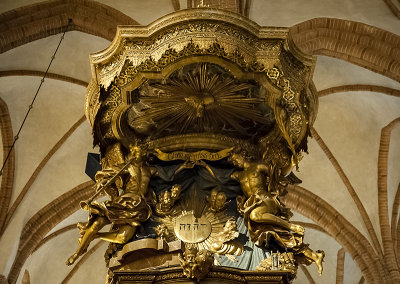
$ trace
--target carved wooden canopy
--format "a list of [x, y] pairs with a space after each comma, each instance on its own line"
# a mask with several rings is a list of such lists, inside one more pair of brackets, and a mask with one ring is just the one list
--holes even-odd
[[194, 9], [180, 11], [166, 16], [147, 26], [119, 26], [114, 40], [107, 49], [91, 55], [92, 79], [87, 90], [85, 113], [94, 133], [95, 144], [99, 144], [103, 152], [107, 146], [119, 141], [126, 146], [133, 143], [147, 143], [151, 148], [155, 146], [165, 150], [177, 148], [221, 149], [231, 146], [239, 146], [251, 154], [258, 143], [281, 139], [293, 153], [305, 149], [304, 140], [315, 118], [318, 104], [313, 84], [311, 79], [316, 58], [300, 53], [288, 35], [288, 28], [262, 27], [248, 19], [229, 12], [209, 9]]

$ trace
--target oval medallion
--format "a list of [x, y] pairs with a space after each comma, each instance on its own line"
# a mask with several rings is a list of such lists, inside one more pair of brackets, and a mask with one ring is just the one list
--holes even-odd
[[211, 232], [211, 224], [204, 215], [199, 218], [195, 218], [194, 213], [189, 213], [184, 215], [177, 217], [175, 221], [174, 231], [177, 237], [184, 242], [189, 243], [197, 243], [203, 241], [208, 238]]

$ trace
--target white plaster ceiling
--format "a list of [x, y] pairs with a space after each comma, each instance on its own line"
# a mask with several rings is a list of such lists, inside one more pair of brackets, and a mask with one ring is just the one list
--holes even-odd
[[289, 26], [289, 27], [312, 18], [325, 17], [329, 17], [356, 21], [378, 27], [396, 34], [400, 33], [400, 26], [399, 21], [392, 13], [388, 7], [384, 4], [382, 0], [370, 0], [366, 1], [362, 0], [326, 0], [322, 1], [318, 0], [291, 0], [281, 1], [259, 0], [253, 0], [250, 11], [250, 18], [261, 25], [270, 26]]
[[[354, 187], [366, 209], [380, 240], [378, 213], [377, 186], [377, 161], [381, 129], [394, 119], [400, 116], [400, 98], [372, 92], [342, 92], [320, 98], [318, 115], [314, 127], [333, 153]], [[40, 162], [57, 142], [84, 113], [83, 108], [85, 88], [74, 84], [47, 78], [16, 145], [16, 173], [12, 201], [14, 201]], [[16, 212], [9, 226], [0, 240], [0, 274], [7, 275], [14, 259], [21, 230], [28, 220], [40, 209], [63, 193], [88, 180], [84, 172], [87, 152], [96, 152], [92, 148], [91, 128], [85, 121], [73, 133], [44, 167]], [[400, 22], [390, 11], [382, 0], [363, 1], [359, 0], [339, 1], [299, 0], [267, 1], [253, 0], [249, 17], [261, 25], [288, 26], [316, 17], [333, 17], [363, 22], [399, 34]], [[309, 153], [301, 161], [298, 175], [303, 181], [302, 185], [332, 205], [368, 239], [368, 233], [358, 211], [345, 186], [334, 168], [315, 140], [309, 138]], [[61, 283], [72, 268], [65, 266], [65, 260], [76, 250], [78, 234], [77, 229], [62, 234], [47, 243], [29, 257], [20, 273], [19, 284], [26, 267], [30, 274], [31, 283]], [[90, 78], [89, 54], [104, 49], [109, 42], [101, 38], [79, 32], [67, 32], [50, 72], [68, 76], [88, 82]], [[347, 84], [370, 84], [400, 89], [400, 83], [376, 73], [340, 60], [318, 55], [313, 81], [318, 90]], [[29, 43], [0, 54], [0, 70], [16, 70], [23, 69], [44, 71], [61, 35], [55, 35]], [[0, 77], [0, 97], [7, 103], [11, 117], [14, 135], [18, 129], [40, 82], [40, 77], [22, 76]], [[119, 10], [142, 24], [147, 24], [163, 15], [174, 11], [170, 0], [133, 1], [129, 0], [112, 1], [103, 0], [98, 1]], [[314, 250], [321, 249], [326, 251], [325, 271], [322, 277], [317, 276], [316, 266], [310, 266], [309, 270], [316, 283], [335, 283], [337, 251], [342, 247], [332, 237], [312, 229], [306, 229], [306, 240]], [[106, 247], [104, 243], [83, 265], [73, 277], [69, 283], [103, 283], [106, 271], [103, 256]], [[389, 160], [388, 191], [390, 211], [400, 178], [400, 128], [392, 132]], [[359, 283], [361, 271], [346, 253], [344, 283]], [[0, 13], [41, 1], [21, 0], [0, 2]], [[77, 212], [65, 220], [50, 232], [86, 218], [85, 212]], [[309, 283], [300, 268], [295, 284]], [[297, 214], [293, 220], [312, 222]], [[185, 1], [180, 1], [183, 9]]]

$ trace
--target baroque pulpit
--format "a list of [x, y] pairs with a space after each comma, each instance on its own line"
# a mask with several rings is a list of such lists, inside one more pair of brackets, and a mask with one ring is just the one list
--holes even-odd
[[307, 148], [307, 139], [316, 116], [318, 105], [315, 88], [311, 80], [316, 59], [299, 51], [293, 43], [286, 28], [264, 27], [236, 14], [214, 9], [201, 8], [180, 11], [159, 19], [147, 26], [119, 26], [115, 38], [108, 48], [91, 56], [92, 78], [87, 90], [84, 112], [93, 130], [94, 145], [99, 145], [101, 157], [101, 169], [95, 174], [96, 192], [92, 198], [81, 202], [81, 209], [88, 211], [88, 222], [77, 223], [80, 234], [78, 249], [66, 262], [69, 266], [85, 253], [91, 241], [97, 238], [110, 242], [105, 254], [105, 265], [109, 268], [106, 283], [290, 283], [296, 276], [298, 264], [314, 264], [321, 274], [324, 251], [315, 251], [303, 242], [304, 228], [290, 220], [292, 213], [281, 200], [289, 185], [302, 182], [294, 175]]

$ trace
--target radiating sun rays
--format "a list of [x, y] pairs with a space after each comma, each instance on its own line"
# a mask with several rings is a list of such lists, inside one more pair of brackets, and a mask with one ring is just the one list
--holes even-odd
[[212, 212], [210, 208], [206, 202], [199, 197], [196, 191], [192, 195], [188, 196], [182, 200], [180, 200], [175, 209], [176, 214], [155, 218], [155, 221], [165, 224], [169, 231], [172, 232], [176, 231], [175, 229], [176, 223], [180, 218], [189, 215], [193, 215], [196, 219], [206, 219], [206, 222], [210, 224], [211, 228], [209, 235], [205, 237], [200, 241], [196, 242], [191, 242], [188, 244], [192, 247], [195, 247], [199, 250], [203, 249], [210, 250], [213, 243], [218, 242], [218, 237], [224, 229], [224, 227], [227, 221], [232, 218], [226, 214], [225, 210], [218, 212]]
[[204, 64], [193, 74], [189, 72], [180, 79], [176, 78], [172, 79], [166, 84], [157, 84], [152, 87], [161, 91], [158, 96], [145, 96], [141, 98], [142, 102], [150, 107], [144, 111], [140, 118], [137, 118], [136, 123], [150, 120], [156, 123], [157, 127], [157, 132], [161, 132], [171, 126], [178, 125], [180, 133], [186, 133], [190, 131], [210, 131], [218, 129], [222, 127], [229, 127], [234, 129], [242, 134], [246, 134], [246, 129], [241, 124], [241, 122], [248, 121], [254, 121], [263, 124], [269, 123], [256, 107], [265, 100], [258, 98], [253, 98], [249, 96], [249, 90], [252, 86], [247, 83], [238, 83], [232, 78], [225, 78], [219, 74], [211, 74], [207, 70], [207, 65]]

